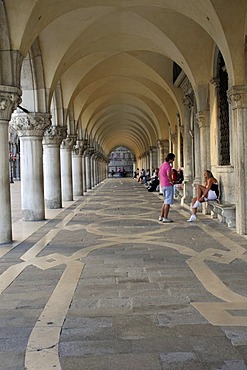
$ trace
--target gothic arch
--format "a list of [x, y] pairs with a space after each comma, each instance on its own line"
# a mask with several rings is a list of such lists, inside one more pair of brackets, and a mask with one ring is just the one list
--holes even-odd
[[47, 105], [46, 93], [43, 64], [42, 60], [42, 56], [38, 39], [36, 39], [27, 55], [24, 59], [22, 64], [21, 75], [22, 102], [23, 107], [30, 112], [39, 112], [46, 113], [49, 111]]

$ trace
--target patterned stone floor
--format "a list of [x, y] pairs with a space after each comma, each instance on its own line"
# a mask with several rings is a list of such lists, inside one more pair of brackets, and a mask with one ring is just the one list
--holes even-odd
[[[176, 202], [171, 209], [170, 216], [175, 222], [171, 224], [163, 224], [158, 221], [162, 199], [157, 193], [148, 193], [144, 186], [131, 179], [108, 179], [75, 201], [66, 203], [63, 209], [47, 212], [46, 222], [26, 223], [13, 219], [15, 243], [0, 247], [0, 369], [23, 370], [50, 370], [54, 369], [75, 370], [195, 370], [208, 369], [237, 370], [247, 369], [247, 307], [246, 238], [207, 216], [200, 215], [196, 223], [186, 223], [189, 213]], [[12, 191], [12, 195], [18, 196], [18, 191]]]

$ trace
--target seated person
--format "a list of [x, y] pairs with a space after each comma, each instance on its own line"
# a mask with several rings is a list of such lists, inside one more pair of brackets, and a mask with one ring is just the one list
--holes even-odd
[[182, 184], [182, 183], [184, 179], [183, 171], [182, 168], [178, 168], [177, 173], [177, 178], [175, 184]]
[[138, 179], [137, 181], [141, 183], [144, 183], [145, 181], [146, 173], [145, 169], [142, 169], [141, 174]]
[[154, 174], [150, 179], [149, 186], [147, 188], [148, 191], [151, 192], [156, 191], [156, 190], [159, 185], [159, 176], [158, 178], [159, 172], [159, 168], [156, 168]]
[[174, 184], [176, 183], [178, 177], [178, 173], [176, 169], [173, 168], [172, 171], [171, 177]]
[[178, 168], [177, 173], [177, 178], [174, 184], [174, 189], [175, 197], [179, 195], [179, 189], [183, 189], [183, 185], [184, 177], [182, 168]]
[[133, 178], [135, 179], [136, 178], [137, 179], [139, 175], [139, 168], [138, 168], [134, 171], [134, 175]]
[[197, 196], [192, 199], [192, 214], [190, 218], [189, 217], [188, 222], [192, 222], [196, 220], [196, 215], [197, 209], [201, 204], [203, 202], [213, 200], [217, 200], [219, 196], [218, 182], [217, 181], [210, 170], [206, 170], [204, 173], [204, 177], [205, 181], [204, 185], [197, 185]]

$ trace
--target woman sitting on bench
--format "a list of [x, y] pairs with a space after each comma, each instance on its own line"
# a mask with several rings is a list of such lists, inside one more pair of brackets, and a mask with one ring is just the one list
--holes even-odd
[[217, 200], [219, 196], [218, 182], [217, 181], [214, 177], [211, 171], [207, 170], [204, 173], [204, 177], [205, 181], [204, 185], [197, 185], [197, 196], [192, 199], [192, 214], [190, 218], [189, 217], [188, 222], [192, 222], [196, 220], [196, 215], [197, 209], [201, 204], [203, 202], [208, 201]]

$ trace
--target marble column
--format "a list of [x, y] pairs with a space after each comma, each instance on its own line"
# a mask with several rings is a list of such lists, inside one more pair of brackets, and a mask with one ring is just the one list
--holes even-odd
[[84, 140], [82, 140], [82, 171], [83, 187], [83, 191], [84, 193], [87, 192], [86, 174], [86, 150], [88, 146], [88, 142], [85, 138]]
[[57, 126], [50, 126], [44, 133], [43, 143], [44, 169], [44, 185], [45, 207], [48, 209], [55, 209], [62, 208], [62, 202], [61, 179], [60, 152], [60, 146], [66, 134], [66, 128], [61, 127]]
[[85, 155], [85, 165], [86, 181], [86, 189], [88, 190], [92, 188], [91, 179], [91, 157], [90, 152], [87, 148]]
[[21, 101], [20, 97], [21, 91], [17, 88], [4, 86], [0, 86], [0, 185], [0, 202], [1, 206], [0, 219], [0, 244], [8, 243], [12, 241], [12, 227], [11, 212], [10, 189], [9, 159], [9, 149], [8, 145], [9, 137], [8, 128], [11, 115]]
[[172, 146], [172, 151], [175, 155], [175, 161], [173, 166], [175, 167], [173, 168], [178, 168], [178, 149], [177, 142], [178, 144], [177, 139], [177, 132], [173, 133], [175, 134], [171, 134]]
[[204, 170], [208, 169], [211, 170], [210, 155], [210, 133], [209, 116], [209, 112], [207, 111], [201, 112], [201, 111], [196, 114], [196, 119], [199, 127], [200, 135], [200, 149], [201, 169], [201, 178], [203, 178], [203, 174]]
[[193, 181], [192, 172], [193, 168], [192, 151], [192, 137], [190, 132], [191, 130], [191, 109], [193, 105], [193, 99], [189, 94], [183, 97], [183, 101], [185, 108], [185, 113], [183, 122], [184, 124], [184, 141], [183, 145], [184, 149], [184, 194], [181, 200], [181, 204], [190, 203], [193, 195], [193, 189], [192, 185]]
[[78, 140], [73, 150], [72, 161], [72, 169], [73, 189], [73, 194], [76, 196], [82, 196], [83, 194], [83, 162], [82, 158], [83, 150], [83, 141]]
[[82, 155], [82, 168], [83, 184], [83, 189], [84, 193], [88, 191], [87, 190], [86, 170], [87, 172], [86, 167], [86, 151], [84, 151]]
[[154, 147], [150, 147], [150, 170], [154, 169], [155, 168], [159, 167], [158, 160], [157, 147], [153, 146]]
[[72, 134], [72, 136], [68, 135], [66, 139], [63, 140], [60, 148], [61, 164], [61, 174], [62, 196], [62, 200], [65, 201], [72, 201], [73, 199], [73, 193], [72, 172], [72, 149], [74, 144], [75, 138]]
[[247, 86], [233, 86], [228, 92], [232, 117], [232, 126], [233, 124], [232, 132], [234, 133], [233, 146], [234, 155], [233, 156], [234, 161], [235, 183], [236, 183], [235, 188], [236, 216], [236, 229], [239, 234], [247, 234], [247, 160]]
[[95, 187], [94, 186], [94, 169], [95, 165], [94, 158], [93, 153], [94, 155], [94, 149], [91, 148], [90, 151], [90, 167], [91, 171], [90, 169], [91, 184], [91, 188]]
[[93, 155], [94, 167], [93, 169], [94, 175], [93, 174], [94, 181], [93, 185], [96, 186], [99, 182], [99, 158], [97, 154], [95, 154]]
[[177, 154], [176, 156], [178, 167], [183, 167], [182, 159], [181, 146], [181, 134], [182, 136], [181, 123], [180, 116], [177, 112], [176, 119], [177, 117], [177, 130], [176, 135], [177, 133], [177, 140], [176, 138], [177, 144]]
[[165, 158], [169, 151], [169, 141], [167, 140], [158, 140], [157, 144], [158, 152], [158, 162], [159, 166], [164, 162]]
[[45, 219], [44, 185], [43, 168], [43, 154], [42, 141], [44, 133], [50, 124], [50, 114], [46, 113], [37, 113], [17, 113], [12, 115], [11, 123], [17, 131], [20, 138], [21, 166], [22, 179], [21, 184], [22, 212], [23, 221], [37, 221]]
[[94, 186], [98, 185], [99, 184], [101, 180], [100, 181], [101, 176], [100, 171], [100, 163], [101, 165], [100, 158], [101, 160], [100, 154], [101, 153], [97, 152], [93, 155], [94, 161]]
[[210, 137], [212, 149], [212, 155], [216, 160], [213, 161], [216, 162], [211, 164], [217, 165], [221, 165], [220, 140], [220, 127], [218, 127], [219, 113], [219, 97], [220, 83], [220, 79], [218, 78], [212, 78], [210, 82], [211, 82], [213, 88], [212, 89], [212, 94], [211, 101], [213, 105], [210, 114], [213, 115], [213, 127], [211, 127], [210, 132]]
[[195, 171], [194, 176], [194, 180], [193, 185], [194, 183], [195, 194], [193, 195], [196, 195], [196, 187], [198, 184], [202, 184], [202, 180], [203, 170], [201, 167], [201, 142], [199, 125], [195, 123], [194, 128], [194, 144], [195, 142], [194, 149], [194, 169]]

